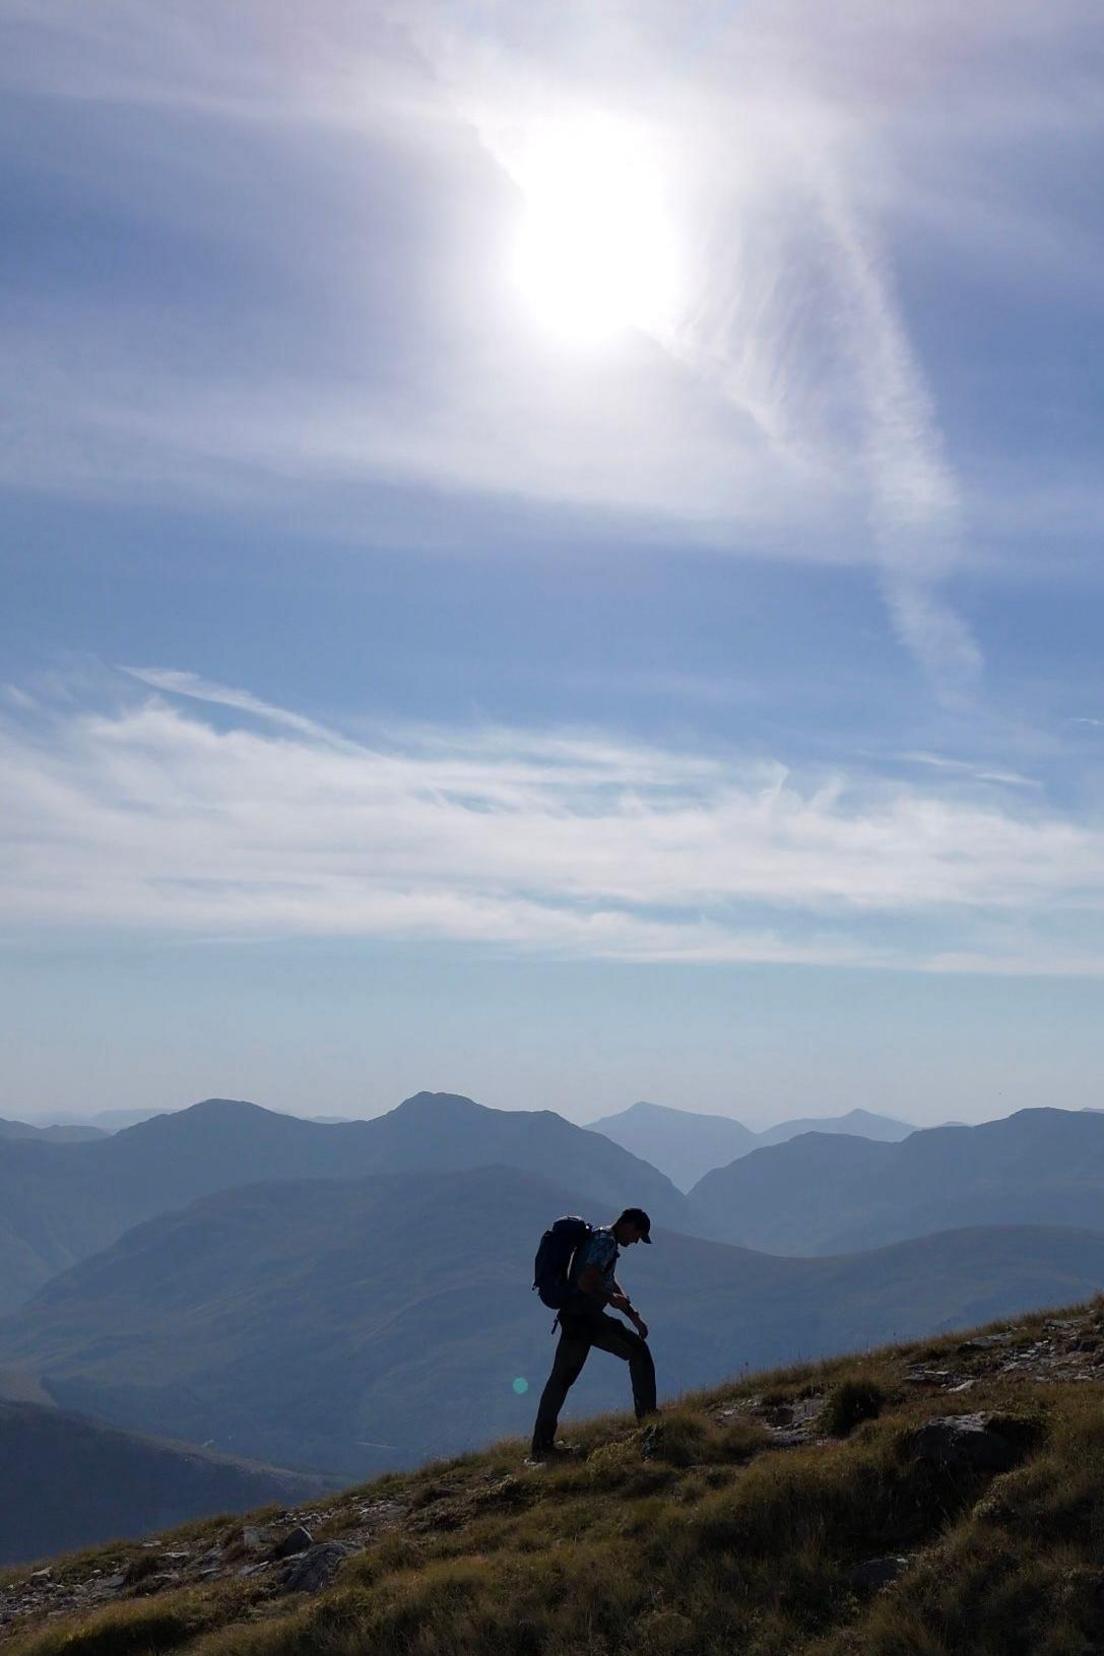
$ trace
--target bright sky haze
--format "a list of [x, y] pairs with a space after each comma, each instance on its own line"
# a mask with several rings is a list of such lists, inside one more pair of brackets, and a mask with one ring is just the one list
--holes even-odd
[[1101, 1105], [1104, 819], [1100, 424], [1102, 29], [1088, 0], [887, 6], [863, 0], [446, 3], [0, 0], [0, 282], [6, 440], [0, 450], [0, 971], [6, 1054], [0, 1116], [181, 1104], [215, 1093], [313, 1114], [374, 1114], [424, 1086], [588, 1120], [643, 1098], [765, 1122], [862, 1106], [922, 1123], [1002, 1115], [1029, 1104]]

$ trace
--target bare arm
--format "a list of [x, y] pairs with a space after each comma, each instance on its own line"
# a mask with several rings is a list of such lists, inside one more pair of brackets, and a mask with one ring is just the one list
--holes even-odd
[[609, 1304], [628, 1315], [643, 1338], [647, 1337], [648, 1327], [631, 1303], [628, 1296], [615, 1279], [614, 1284], [615, 1292], [609, 1296]]
[[604, 1304], [611, 1301], [611, 1296], [607, 1294], [602, 1285], [602, 1273], [596, 1265], [588, 1265], [581, 1271], [576, 1286], [583, 1293], [594, 1297]]

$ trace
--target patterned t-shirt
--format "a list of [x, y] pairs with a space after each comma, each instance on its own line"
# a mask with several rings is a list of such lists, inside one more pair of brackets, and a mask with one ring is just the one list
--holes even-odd
[[585, 1268], [594, 1267], [598, 1269], [601, 1289], [609, 1295], [615, 1292], [615, 1269], [619, 1254], [619, 1248], [611, 1229], [597, 1228], [579, 1249], [572, 1274], [576, 1284]]

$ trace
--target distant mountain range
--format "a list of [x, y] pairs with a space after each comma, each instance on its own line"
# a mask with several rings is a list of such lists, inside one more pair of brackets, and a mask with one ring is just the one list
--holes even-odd
[[[544, 1225], [564, 1210], [606, 1221], [628, 1202], [652, 1212], [658, 1246], [631, 1252], [621, 1271], [649, 1320], [664, 1392], [700, 1387], [733, 1370], [855, 1349], [1088, 1296], [1104, 1279], [1104, 1114], [1037, 1109], [979, 1127], [939, 1127], [886, 1143], [846, 1131], [846, 1125], [902, 1134], [906, 1125], [856, 1113], [769, 1144], [732, 1121], [639, 1105], [621, 1116], [677, 1152], [679, 1132], [713, 1153], [753, 1140], [685, 1193], [627, 1147], [548, 1112], [492, 1111], [458, 1095], [420, 1093], [378, 1119], [321, 1124], [219, 1099], [79, 1143], [0, 1129], [0, 1295], [12, 1313], [0, 1322], [1, 1546], [41, 1547], [12, 1538], [8, 1517], [48, 1548], [255, 1500], [284, 1496], [289, 1467], [348, 1480], [528, 1430], [551, 1356], [550, 1315], [529, 1291], [533, 1252]], [[595, 1356], [571, 1398], [577, 1413], [625, 1405], [628, 1379], [620, 1364]], [[135, 1442], [134, 1431], [174, 1442]]]
[[494, 1111], [458, 1095], [421, 1093], [374, 1120], [323, 1124], [271, 1112], [247, 1102], [213, 1099], [87, 1143], [58, 1144], [23, 1138], [0, 1138], [0, 1312], [13, 1308], [61, 1270], [109, 1245], [136, 1223], [182, 1207], [199, 1197], [256, 1181], [317, 1177], [356, 1178], [375, 1172], [456, 1171], [491, 1164], [554, 1175], [610, 1218], [628, 1202], [646, 1207], [656, 1221], [686, 1230], [693, 1228], [688, 1201], [663, 1174], [598, 1133], [575, 1126], [552, 1112]]
[[56, 1117], [54, 1124], [67, 1126], [72, 1125], [91, 1125], [109, 1134], [171, 1112], [149, 1108], [116, 1108], [104, 1110], [87, 1115], [65, 1115]]
[[249, 1463], [182, 1444], [135, 1435], [59, 1409], [0, 1399], [0, 1566], [119, 1537], [131, 1537], [207, 1514], [276, 1502], [283, 1506], [310, 1499], [330, 1486], [327, 1480]]
[[598, 1131], [663, 1171], [681, 1189], [688, 1192], [706, 1173], [760, 1148], [782, 1143], [807, 1132], [836, 1133], [883, 1141], [899, 1141], [916, 1130], [909, 1124], [858, 1108], [837, 1117], [807, 1118], [786, 1121], [757, 1133], [732, 1117], [691, 1112], [642, 1101], [621, 1112], [590, 1122], [592, 1130]]
[[[552, 1215], [590, 1207], [589, 1197], [510, 1167], [263, 1185], [225, 1192], [136, 1227], [103, 1252], [62, 1274], [0, 1326], [0, 1361], [38, 1379], [55, 1403], [124, 1427], [212, 1444], [220, 1450], [354, 1478], [528, 1430], [553, 1349], [550, 1315], [529, 1290], [535, 1241]], [[1104, 1234], [1023, 1227], [963, 1230], [848, 1258], [787, 1260], [657, 1229], [656, 1247], [635, 1249], [622, 1262], [621, 1275], [652, 1325], [652, 1344], [665, 1394], [703, 1385], [743, 1364], [754, 1367], [932, 1332], [1090, 1293], [1104, 1277]], [[627, 1377], [620, 1364], [595, 1355], [572, 1397], [579, 1412], [626, 1405]]]
[[108, 1136], [103, 1130], [90, 1124], [52, 1124], [41, 1127], [16, 1120], [0, 1119], [0, 1138], [17, 1139], [33, 1139], [58, 1143], [72, 1143], [83, 1142]]
[[851, 1252], [964, 1225], [1064, 1225], [1092, 1227], [1104, 1222], [1104, 1115], [1035, 1108], [977, 1126], [948, 1126], [915, 1132], [896, 1145], [812, 1132], [708, 1173], [690, 1193], [698, 1229], [720, 1239], [781, 1254], [810, 1255]]

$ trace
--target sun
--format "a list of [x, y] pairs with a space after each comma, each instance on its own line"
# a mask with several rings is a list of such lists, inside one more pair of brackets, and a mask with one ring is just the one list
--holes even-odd
[[522, 192], [523, 209], [514, 250], [512, 276], [530, 311], [545, 328], [567, 340], [591, 345], [630, 328], [656, 333], [671, 321], [677, 306], [679, 282], [677, 239], [665, 205], [663, 182], [653, 149], [636, 129], [610, 117], [598, 116], [548, 124], [531, 133], [512, 170]]

